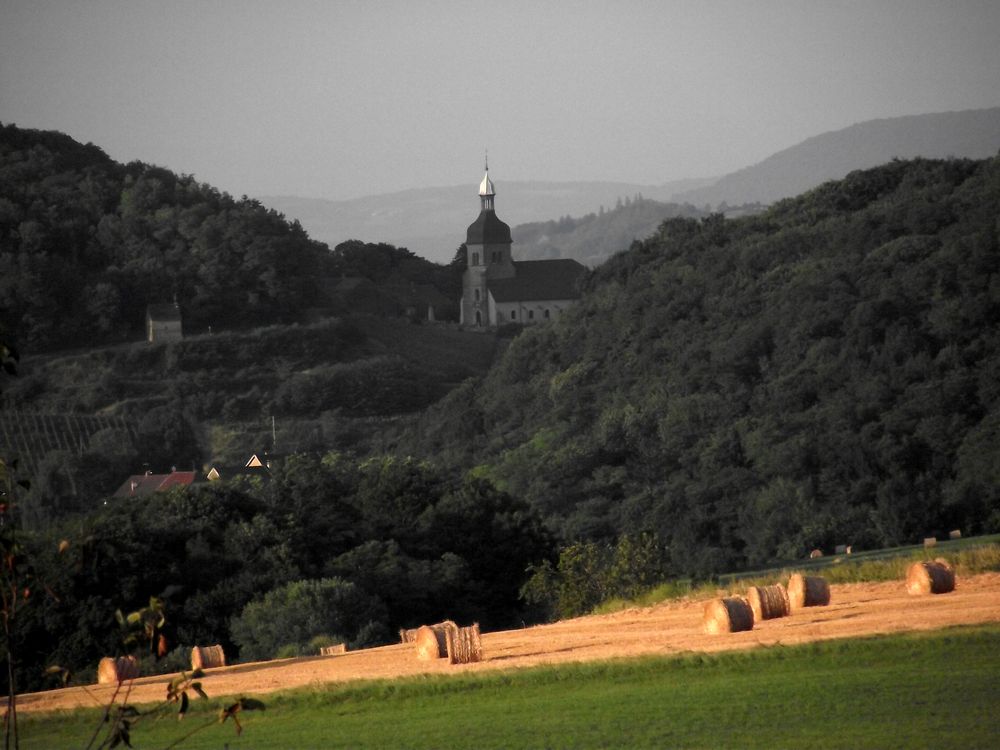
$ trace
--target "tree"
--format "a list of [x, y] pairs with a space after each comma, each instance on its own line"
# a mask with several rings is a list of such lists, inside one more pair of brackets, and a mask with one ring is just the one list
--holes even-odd
[[301, 654], [312, 639], [318, 636], [325, 636], [354, 646], [369, 623], [383, 621], [385, 614], [384, 605], [378, 598], [365, 592], [354, 584], [339, 578], [296, 581], [269, 592], [262, 599], [248, 604], [232, 622], [233, 639], [240, 648], [240, 657], [245, 660], [271, 659], [290, 650]]

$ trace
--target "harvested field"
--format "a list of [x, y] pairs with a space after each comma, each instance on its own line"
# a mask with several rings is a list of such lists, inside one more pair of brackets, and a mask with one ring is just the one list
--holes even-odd
[[[812, 641], [944, 628], [956, 625], [1000, 622], [1000, 573], [989, 573], [960, 578], [954, 591], [940, 596], [910, 597], [904, 581], [832, 585], [831, 605], [797, 610], [791, 616], [762, 621], [750, 631], [729, 634], [723, 638], [703, 633], [701, 623], [706, 599], [674, 601], [647, 608], [627, 610], [614, 614], [583, 617], [543, 626], [482, 634], [483, 662], [451, 665], [446, 660], [420, 661], [414, 657], [412, 644], [400, 644], [347, 653], [334, 659], [316, 656], [232, 666], [207, 670], [203, 685], [212, 698], [240, 694], [258, 694], [292, 688], [365, 679], [391, 678], [419, 674], [452, 674], [493, 669], [508, 669], [575, 661], [591, 661], [651, 654], [663, 655], [794, 644]], [[110, 698], [114, 688], [107, 686], [87, 686], [23, 695], [17, 704], [20, 711], [38, 711], [93, 706]], [[169, 676], [136, 679], [130, 699], [135, 704], [162, 700]]]

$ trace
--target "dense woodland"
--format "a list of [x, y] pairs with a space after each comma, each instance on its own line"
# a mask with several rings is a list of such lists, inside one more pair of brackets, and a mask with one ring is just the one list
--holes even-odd
[[935, 531], [960, 528], [965, 534], [1000, 530], [1000, 253], [997, 216], [1000, 205], [1000, 158], [986, 161], [912, 161], [855, 173], [748, 219], [675, 219], [592, 272], [582, 303], [552, 324], [524, 330], [481, 382], [470, 382], [428, 411], [402, 448], [489, 480], [538, 509], [564, 541], [612, 541], [620, 534], [654, 533], [666, 547], [672, 573], [694, 575], [800, 557], [814, 548], [853, 543], [858, 548], [914, 542]]
[[[7, 456], [19, 458], [32, 480], [31, 490], [21, 498], [22, 520], [29, 528], [43, 528], [56, 520], [94, 509], [130, 475], [145, 471], [202, 470], [211, 465], [240, 466], [253, 453], [324, 452], [334, 448], [364, 455], [376, 450], [373, 426], [396, 422], [429, 406], [467, 378], [484, 374], [493, 359], [496, 343], [492, 337], [465, 333], [443, 326], [417, 325], [401, 319], [358, 316], [326, 319], [309, 325], [275, 326], [192, 337], [162, 345], [138, 343], [63, 354], [25, 356], [0, 397], [0, 456], [8, 438]], [[101, 415], [94, 430], [75, 430], [54, 445], [49, 441], [60, 425], [86, 414]]]
[[[273, 212], [146, 164], [115, 165], [94, 146], [7, 126], [0, 140], [0, 303], [9, 343], [25, 354], [16, 377], [3, 379], [0, 418], [14, 409], [116, 414], [136, 421], [131, 455], [115, 457], [116, 436], [94, 438], [88, 453], [52, 456], [27, 491], [6, 480], [0, 536], [36, 512], [34, 532], [23, 536], [38, 584], [18, 615], [19, 684], [38, 688], [43, 666], [56, 662], [85, 673], [120, 642], [114, 614], [161, 596], [168, 612], [168, 669], [184, 662], [183, 646], [220, 642], [238, 659], [298, 653], [339, 638], [357, 646], [390, 641], [396, 628], [449, 617], [493, 628], [549, 615], [582, 612], [604, 596], [627, 594], [667, 577], [695, 577], [801, 557], [814, 547], [892, 545], [957, 527], [965, 534], [1000, 530], [1000, 159], [894, 162], [826, 185], [755, 216], [729, 221], [718, 215], [672, 218], [589, 274], [582, 302], [554, 322], [521, 330], [509, 343], [398, 319], [342, 317], [305, 325], [309, 308], [332, 306], [321, 278], [362, 277], [385, 290], [429, 285], [445, 292], [462, 268], [461, 252], [449, 267], [428, 265], [397, 247], [349, 242], [331, 252]], [[239, 443], [236, 424], [274, 416], [311, 423], [312, 437], [276, 466], [269, 482], [237, 481], [73, 508], [60, 506], [59, 471], [77, 462], [78, 475], [131, 473], [140, 454], [180, 462], [262, 448]], [[138, 339], [145, 304], [176, 294], [191, 305], [184, 322], [214, 333], [163, 346], [102, 346], [67, 354], [58, 348]]]
[[[361, 462], [333, 452], [322, 457], [290, 457], [268, 482], [248, 481], [158, 493], [147, 498], [112, 500], [98, 513], [33, 538], [30, 546], [37, 583], [19, 613], [16, 645], [19, 656], [18, 684], [27, 689], [43, 686], [42, 668], [55, 662], [87, 678], [100, 657], [121, 648], [121, 634], [113, 613], [143, 607], [152, 595], [164, 601], [168, 620], [166, 669], [179, 669], [189, 662], [190, 646], [221, 643], [232, 660], [315, 653], [315, 641], [347, 643], [351, 648], [394, 641], [398, 627], [412, 627], [447, 616], [493, 628], [515, 624], [524, 608], [517, 595], [528, 565], [551, 554], [552, 542], [537, 513], [481, 480], [457, 481], [418, 461], [387, 458]], [[58, 552], [61, 539], [69, 541], [68, 549]], [[156, 669], [150, 658], [144, 669]]]
[[404, 249], [347, 241], [331, 252], [326, 245], [310, 240], [300, 225], [244, 196], [238, 200], [190, 177], [139, 162], [117, 164], [92, 144], [82, 145], [61, 133], [21, 129], [0, 125], [0, 316], [24, 350], [41, 351], [141, 339], [147, 304], [179, 301], [187, 333], [302, 321], [315, 309], [343, 310], [344, 304], [321, 282], [347, 275], [383, 282], [393, 274], [398, 285], [433, 284], [448, 299], [459, 297], [460, 279], [444, 267], [425, 261]]

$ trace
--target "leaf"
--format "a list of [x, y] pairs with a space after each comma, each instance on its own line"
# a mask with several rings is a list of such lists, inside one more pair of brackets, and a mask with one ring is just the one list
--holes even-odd
[[189, 706], [189, 701], [187, 693], [184, 692], [181, 694], [180, 705], [178, 712], [178, 718], [182, 719], [188, 710]]
[[207, 700], [208, 696], [202, 687], [201, 682], [193, 682], [190, 687], [202, 698]]
[[115, 618], [118, 623], [121, 627], [125, 627], [125, 620], [123, 615], [120, 609], [116, 609], [114, 615], [115, 613]]
[[62, 554], [67, 551], [70, 547], [70, 542], [65, 539], [60, 541], [58, 548], [58, 553]]
[[160, 634], [157, 642], [156, 655], [158, 659], [164, 657], [168, 652], [168, 642], [166, 637], [162, 634]]

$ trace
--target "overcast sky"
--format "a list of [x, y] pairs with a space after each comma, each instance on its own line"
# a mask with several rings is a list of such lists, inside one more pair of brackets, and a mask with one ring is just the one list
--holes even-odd
[[600, 2], [263, 1], [0, 0], [0, 122], [63, 131], [81, 142], [93, 142], [118, 161], [142, 160], [188, 174], [237, 196], [294, 195], [340, 199], [417, 187], [478, 183], [486, 146], [496, 180], [610, 180], [657, 184], [681, 178], [715, 176], [746, 166], [811, 136], [873, 118], [1000, 106], [1000, 1], [929, 0], [848, 2], [607, 0]]

